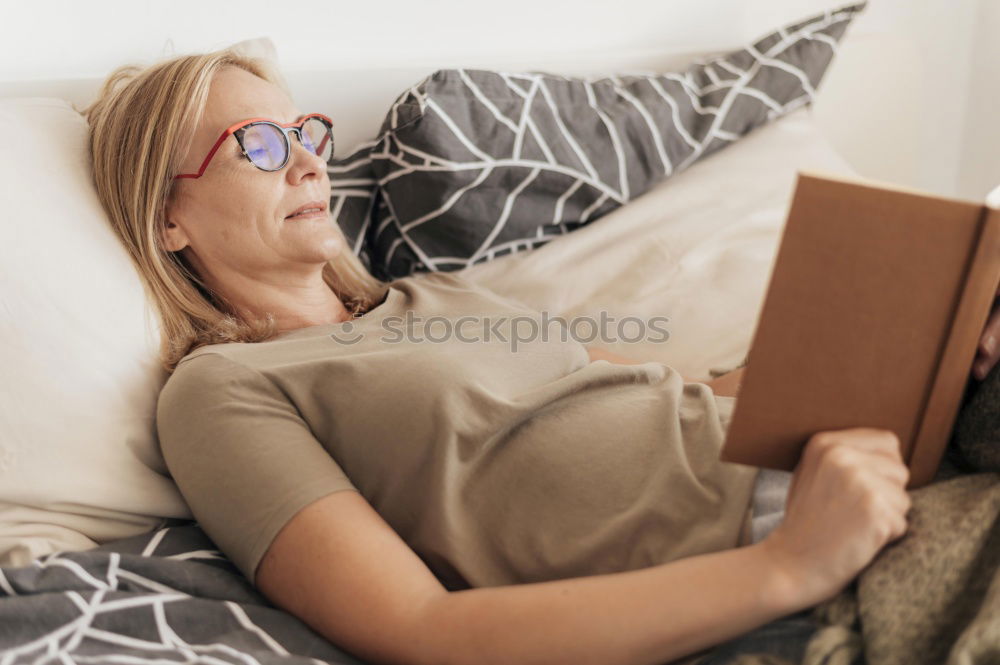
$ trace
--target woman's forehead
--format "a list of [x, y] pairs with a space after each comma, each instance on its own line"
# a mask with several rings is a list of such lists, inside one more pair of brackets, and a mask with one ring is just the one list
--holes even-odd
[[280, 87], [241, 69], [228, 67], [216, 72], [211, 87], [204, 115], [204, 119], [212, 130], [220, 131], [236, 123], [253, 118], [266, 118], [282, 123], [295, 122], [302, 114]]

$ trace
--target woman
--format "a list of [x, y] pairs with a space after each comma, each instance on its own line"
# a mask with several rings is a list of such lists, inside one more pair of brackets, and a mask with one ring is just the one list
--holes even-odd
[[[159, 310], [169, 379], [158, 401], [157, 426], [167, 466], [206, 533], [268, 599], [365, 660], [382, 663], [559, 662], [614, 664], [660, 663], [688, 656], [836, 595], [890, 542], [906, 533], [908, 474], [892, 432], [864, 428], [818, 433], [810, 439], [789, 488], [784, 520], [765, 537], [749, 538], [747, 517], [758, 469], [717, 461], [740, 371], [706, 384], [688, 380], [661, 363], [634, 362], [561, 339], [530, 340], [515, 352], [494, 340], [427, 342], [406, 335], [430, 332], [412, 321], [397, 341], [375, 337], [391, 318], [414, 313], [456, 322], [461, 316], [534, 317], [536, 313], [448, 272], [382, 284], [364, 270], [329, 217], [323, 126], [295, 124], [304, 116], [264, 64], [224, 51], [116, 71], [88, 113], [98, 194]], [[245, 124], [264, 117], [275, 124]]]

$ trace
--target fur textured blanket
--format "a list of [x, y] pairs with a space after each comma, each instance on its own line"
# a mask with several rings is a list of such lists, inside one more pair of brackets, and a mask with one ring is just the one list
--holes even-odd
[[1000, 663], [1000, 366], [981, 383], [970, 379], [944, 460], [933, 482], [910, 493], [913, 502], [907, 534], [884, 549], [842, 593], [810, 610], [769, 625], [751, 635], [708, 652], [696, 661], [699, 665], [981, 665]]

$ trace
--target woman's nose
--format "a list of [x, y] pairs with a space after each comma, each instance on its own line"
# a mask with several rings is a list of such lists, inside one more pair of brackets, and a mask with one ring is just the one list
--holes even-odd
[[290, 178], [300, 179], [309, 173], [319, 173], [325, 170], [326, 165], [322, 158], [308, 148], [302, 140], [301, 135], [297, 132], [293, 132], [295, 135], [295, 139], [291, 140], [291, 154], [289, 158], [289, 167], [288, 169]]

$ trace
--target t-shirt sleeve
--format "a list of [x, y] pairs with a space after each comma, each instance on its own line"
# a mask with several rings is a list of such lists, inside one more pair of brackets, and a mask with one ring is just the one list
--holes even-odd
[[315, 436], [292, 402], [263, 373], [217, 353], [206, 353], [181, 362], [167, 381], [158, 398], [156, 421], [159, 443], [168, 468], [201, 528], [251, 583], [255, 583], [256, 567], [281, 528], [309, 504], [335, 491], [357, 489]]

